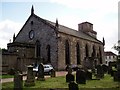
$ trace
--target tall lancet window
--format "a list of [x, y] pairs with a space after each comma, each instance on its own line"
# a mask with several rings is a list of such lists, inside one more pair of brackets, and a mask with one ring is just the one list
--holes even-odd
[[40, 57], [41, 51], [40, 53], [41, 49], [41, 46], [39, 40], [37, 40], [36, 43], [36, 56], [37, 58]]
[[99, 55], [100, 63], [101, 65], [102, 63], [102, 54], [100, 46], [99, 49], [99, 53], [100, 57]]
[[47, 45], [47, 49], [46, 47], [47, 51], [47, 63], [51, 63], [51, 49], [50, 45]]
[[88, 46], [86, 43], [85, 50], [86, 58], [89, 57], [89, 53]]
[[80, 50], [79, 43], [77, 43], [76, 46], [76, 52], [77, 64], [80, 64], [81, 63], [80, 56]]
[[93, 51], [91, 56], [94, 57], [96, 57], [95, 45], [94, 47], [93, 45]]
[[68, 40], [66, 40], [65, 43], [65, 64], [68, 65], [70, 64], [70, 48]]

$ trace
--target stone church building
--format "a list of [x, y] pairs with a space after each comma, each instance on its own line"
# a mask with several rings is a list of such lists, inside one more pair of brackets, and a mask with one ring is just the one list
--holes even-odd
[[13, 42], [7, 44], [8, 49], [4, 51], [3, 50], [2, 60], [3, 58], [2, 63], [3, 71], [7, 70], [11, 68], [15, 68], [22, 71], [25, 71], [27, 65], [35, 63], [42, 62], [45, 64], [52, 64], [53, 67], [57, 70], [65, 70], [66, 65], [74, 64], [77, 65], [81, 65], [86, 68], [91, 68], [96, 65], [99, 64], [103, 64], [105, 60], [104, 59], [104, 42], [99, 41], [97, 38], [97, 32], [93, 30], [93, 24], [88, 22], [85, 22], [78, 24], [78, 30], [75, 30], [65, 26], [59, 24], [57, 19], [55, 23], [44, 19], [34, 14], [34, 10], [33, 5], [31, 9], [31, 14], [17, 35], [15, 37], [15, 33], [13, 36]]

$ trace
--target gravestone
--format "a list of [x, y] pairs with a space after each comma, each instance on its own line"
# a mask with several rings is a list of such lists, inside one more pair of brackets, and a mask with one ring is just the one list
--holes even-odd
[[[113, 77], [114, 75], [113, 79], [114, 77], [114, 81], [119, 81], [120, 76], [119, 72], [116, 71], [116, 73], [115, 71]], [[119, 76], [119, 77], [118, 78], [118, 76]]]
[[44, 74], [44, 67], [42, 63], [40, 63], [38, 67], [38, 76], [37, 80], [44, 81], [45, 81]]
[[72, 68], [70, 66], [68, 69], [68, 72], [66, 76], [66, 82], [69, 82], [74, 81], [74, 75], [72, 75]]
[[109, 72], [108, 71], [108, 66], [106, 65], [102, 65], [103, 71], [105, 73]]
[[119, 81], [120, 83], [120, 69], [119, 69], [115, 72], [114, 73], [114, 81]]
[[111, 76], [114, 76], [114, 73], [118, 72], [116, 71], [118, 70], [114, 67], [112, 67], [111, 74]]
[[92, 71], [91, 70], [87, 70], [86, 73], [86, 79], [88, 80], [92, 80]]
[[68, 72], [68, 74], [72, 74], [72, 69], [69, 65]]
[[67, 72], [70, 67], [70, 65], [67, 65], [65, 69]]
[[56, 77], [56, 74], [54, 69], [52, 69], [51, 72], [51, 77]]
[[96, 67], [97, 69], [97, 73], [96, 78], [100, 79], [103, 78], [104, 78], [104, 73], [103, 69], [101, 65], [97, 65]]
[[76, 82], [79, 84], [86, 84], [86, 74], [84, 70], [82, 69], [78, 69], [76, 72]]
[[66, 82], [69, 82], [74, 81], [74, 75], [70, 74], [67, 74], [66, 77]]
[[27, 80], [25, 82], [25, 86], [29, 86], [27, 87], [31, 86], [35, 86], [35, 78], [33, 74], [33, 67], [34, 66], [30, 65], [26, 68], [28, 68], [27, 75]]
[[73, 81], [72, 81], [68, 84], [69, 90], [79, 90], [78, 85], [78, 84]]
[[16, 89], [22, 90], [23, 86], [23, 81], [22, 74], [18, 73], [20, 72], [19, 71], [15, 72], [14, 79], [14, 90], [18, 90]]
[[108, 66], [108, 74], [110, 74], [111, 76], [112, 71], [112, 67], [110, 66]]

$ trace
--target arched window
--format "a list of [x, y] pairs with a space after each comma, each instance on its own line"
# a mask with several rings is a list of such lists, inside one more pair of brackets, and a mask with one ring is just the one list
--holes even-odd
[[51, 49], [50, 45], [47, 45], [47, 63], [51, 63], [51, 54], [50, 51], [51, 53]]
[[88, 51], [89, 53], [88, 49], [88, 45], [86, 43], [85, 50], [86, 58], [89, 57]]
[[102, 63], [102, 54], [100, 46], [99, 48], [99, 52], [100, 58], [99, 56], [100, 62], [101, 65]]
[[77, 64], [80, 64], [81, 63], [80, 58], [80, 50], [79, 43], [77, 43], [76, 46], [76, 54], [77, 60]]
[[65, 61], [66, 65], [70, 64], [70, 48], [68, 40], [66, 40], [65, 43]]
[[36, 57], [40, 57], [41, 46], [39, 40], [37, 40], [36, 43]]
[[96, 57], [95, 45], [94, 47], [93, 45], [93, 51], [91, 56], [94, 57]]

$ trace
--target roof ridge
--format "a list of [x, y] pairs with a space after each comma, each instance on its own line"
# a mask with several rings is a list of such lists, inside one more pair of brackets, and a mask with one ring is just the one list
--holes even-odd
[[[62, 25], [58, 23], [59, 25], [58, 29], [59, 28], [58, 32], [59, 31], [60, 32], [63, 32], [59, 30], [61, 29], [60, 27], [64, 27], [65, 28], [70, 30], [68, 31], [73, 31], [79, 33], [81, 33], [88, 36], [89, 37], [99, 42], [99, 43], [103, 43], [101, 41], [96, 38], [93, 37], [88, 34], [84, 33], [83, 31], [79, 31], [75, 29]], [[34, 16], [42, 20], [42, 21], [50, 26], [55, 29], [55, 22], [49, 21], [51, 20], [44, 19], [40, 17], [35, 14], [34, 15]], [[64, 33], [66, 33], [65, 31]], [[76, 36], [75, 34], [74, 36]], [[83, 39], [85, 39], [84, 37]], [[87, 38], [87, 40], [88, 40], [88, 39]]]

